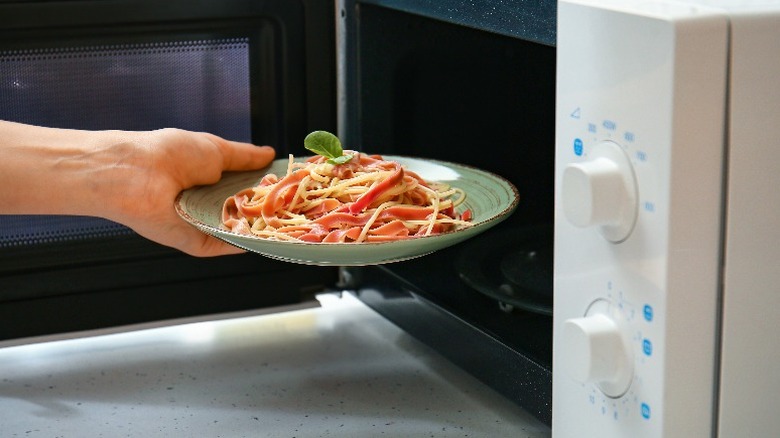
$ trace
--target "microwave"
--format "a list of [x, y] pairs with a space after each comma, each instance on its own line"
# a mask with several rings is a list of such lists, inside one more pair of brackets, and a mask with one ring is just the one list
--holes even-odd
[[553, 362], [553, 437], [695, 437], [777, 436], [780, 420], [772, 407], [780, 389], [779, 348], [771, 341], [778, 326], [775, 311], [780, 303], [780, 232], [777, 225], [780, 212], [778, 161], [773, 149], [780, 132], [780, 3], [723, 1], [641, 2], [602, 0], [561, 0], [558, 5], [557, 57], [555, 267]]
[[211, 132], [229, 139], [275, 146], [278, 156], [307, 154], [302, 139], [313, 130], [337, 132], [345, 147], [371, 153], [427, 158], [470, 165], [500, 175], [517, 187], [520, 202], [512, 216], [479, 237], [417, 259], [377, 266], [327, 267], [286, 263], [251, 253], [207, 259], [191, 257], [147, 241], [115, 223], [88, 217], [0, 216], [0, 337], [17, 342], [52, 334], [71, 334], [90, 330], [307, 303], [323, 291], [349, 291], [375, 311], [547, 424], [552, 422], [553, 302], [553, 242], [555, 147], [556, 2], [353, 0], [228, 0], [183, 1], [107, 0], [29, 2], [0, 0], [0, 119], [62, 128], [147, 130], [168, 127]]

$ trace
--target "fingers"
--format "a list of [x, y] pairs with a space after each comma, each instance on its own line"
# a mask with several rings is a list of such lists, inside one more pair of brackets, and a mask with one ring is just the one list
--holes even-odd
[[265, 167], [271, 163], [275, 157], [275, 150], [269, 146], [257, 146], [249, 143], [237, 142], [216, 137], [212, 139], [219, 147], [223, 157], [223, 169], [230, 171], [253, 170]]
[[198, 257], [209, 257], [244, 253], [244, 250], [204, 233], [177, 217], [168, 222], [168, 227], [162, 227], [144, 222], [133, 227], [132, 224], [126, 224], [135, 230], [139, 235], [163, 245], [177, 249], [187, 254]]
[[229, 244], [218, 239], [204, 234], [201, 238], [200, 242], [194, 241], [195, 244], [191, 246], [187, 252], [191, 255], [198, 257], [211, 257], [244, 253], [244, 250]]

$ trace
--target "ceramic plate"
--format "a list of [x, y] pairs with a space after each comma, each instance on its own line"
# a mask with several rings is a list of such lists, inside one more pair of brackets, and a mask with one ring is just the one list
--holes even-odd
[[230, 232], [221, 228], [221, 211], [225, 199], [245, 188], [253, 186], [267, 173], [274, 173], [281, 176], [286, 173], [288, 159], [275, 160], [271, 166], [259, 171], [226, 173], [217, 184], [189, 189], [181, 193], [177, 199], [175, 207], [180, 216], [200, 230], [246, 250], [258, 253], [271, 258], [304, 264], [346, 266], [373, 265], [415, 258], [461, 242], [487, 230], [509, 216], [518, 205], [518, 194], [516, 188], [504, 178], [472, 167], [439, 161], [393, 156], [382, 156], [388, 160], [397, 161], [426, 180], [443, 182], [465, 190], [466, 200], [458, 207], [459, 212], [469, 208], [473, 214], [473, 226], [442, 234], [381, 243], [310, 243], [272, 240]]

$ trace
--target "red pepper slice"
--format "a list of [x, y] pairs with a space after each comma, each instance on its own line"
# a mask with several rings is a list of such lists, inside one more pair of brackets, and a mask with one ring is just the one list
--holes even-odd
[[350, 213], [355, 214], [364, 210], [378, 197], [390, 189], [403, 180], [404, 173], [403, 169], [399, 163], [394, 163], [396, 169], [395, 172], [386, 179], [378, 183], [373, 186], [356, 200], [349, 208]]
[[281, 180], [277, 184], [267, 195], [262, 207], [262, 216], [266, 224], [276, 227], [281, 223], [275, 214], [279, 209], [283, 207], [286, 201], [283, 192], [288, 193], [287, 190], [297, 186], [305, 177], [309, 175], [309, 171], [304, 169], [300, 169], [286, 176]]

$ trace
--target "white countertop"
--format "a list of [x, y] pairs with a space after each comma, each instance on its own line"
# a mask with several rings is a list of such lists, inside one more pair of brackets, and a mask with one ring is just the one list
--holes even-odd
[[324, 296], [321, 307], [281, 311], [269, 314], [238, 314], [204, 322], [179, 321], [176, 325], [126, 328], [122, 331], [87, 333], [71, 339], [38, 339], [34, 344], [0, 344], [0, 436], [5, 437], [454, 437], [548, 437], [551, 431], [530, 415], [388, 322], [347, 293], [341, 299], [334, 295]]

